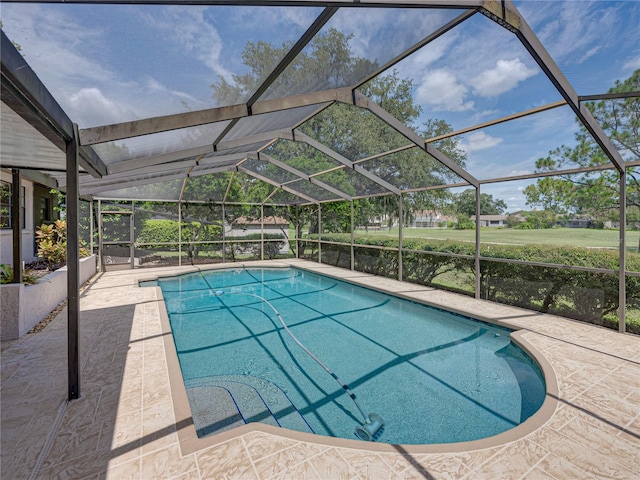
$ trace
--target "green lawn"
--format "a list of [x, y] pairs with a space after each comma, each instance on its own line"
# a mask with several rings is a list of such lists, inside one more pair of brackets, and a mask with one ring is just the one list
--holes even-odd
[[[505, 228], [495, 228], [487, 227], [481, 229], [480, 237], [482, 243], [531, 244], [531, 243], [590, 247], [619, 248], [619, 230], [605, 230], [577, 228], [560, 228], [536, 230], [524, 230]], [[475, 230], [468, 230], [417, 228], [403, 228], [403, 238], [423, 238], [446, 239], [475, 242]], [[366, 232], [362, 230], [358, 230], [355, 235], [382, 236], [393, 238], [398, 238], [398, 228]], [[637, 251], [640, 232], [632, 231], [626, 234], [627, 245], [629, 250]]]

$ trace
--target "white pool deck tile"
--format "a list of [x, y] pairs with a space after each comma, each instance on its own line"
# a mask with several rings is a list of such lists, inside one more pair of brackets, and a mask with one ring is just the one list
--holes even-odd
[[[0, 479], [182, 479], [320, 479], [470, 479], [640, 479], [640, 338], [550, 315], [545, 315], [428, 288], [309, 262], [293, 260], [285, 263], [397, 293], [480, 318], [501, 320], [524, 330], [523, 339], [544, 356], [557, 376], [558, 398], [550, 418], [525, 436], [484, 448], [436, 453], [412, 453], [399, 446], [394, 451], [380, 451], [297, 439], [265, 431], [245, 431], [199, 449], [183, 448], [178, 432], [190, 426], [184, 420], [177, 422], [156, 289], [138, 287], [138, 280], [193, 271], [193, 266], [99, 273], [81, 296], [81, 398], [67, 403], [66, 310], [41, 332], [1, 344], [1, 372]], [[274, 262], [250, 262], [258, 266]]]

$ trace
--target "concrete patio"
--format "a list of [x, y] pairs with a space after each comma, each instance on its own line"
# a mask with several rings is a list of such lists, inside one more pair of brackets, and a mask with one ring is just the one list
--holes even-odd
[[[161, 321], [161, 310], [155, 288], [138, 288], [138, 280], [193, 271], [193, 267], [128, 270], [98, 274], [81, 295], [81, 398], [67, 403], [66, 336], [66, 311], [61, 312], [44, 331], [1, 343], [1, 477], [5, 479], [261, 479], [529, 479], [640, 478], [640, 338], [554, 316], [544, 315], [419, 286], [304, 261], [292, 260], [285, 263], [331, 275], [479, 317], [507, 322], [525, 329], [521, 337], [544, 356], [555, 373], [558, 393], [550, 419], [521, 438], [514, 438], [502, 444], [465, 451], [447, 451], [446, 445], [433, 453], [410, 453], [401, 446], [380, 451], [292, 439], [261, 428], [243, 429], [239, 434], [221, 435], [204, 448], [182, 445], [180, 432], [194, 428], [188, 419], [177, 418], [169, 375], [169, 365]], [[251, 262], [258, 266], [269, 262]]]

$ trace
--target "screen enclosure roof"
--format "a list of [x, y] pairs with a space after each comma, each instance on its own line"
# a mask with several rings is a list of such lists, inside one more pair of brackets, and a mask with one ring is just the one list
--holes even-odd
[[[265, 185], [259, 203], [307, 204], [415, 192], [529, 178], [535, 175], [530, 153], [521, 149], [523, 136], [539, 135], [533, 122], [576, 121], [586, 128], [608, 160], [608, 167], [621, 171], [640, 160], [635, 155], [617, 150], [587, 107], [587, 101], [606, 98], [588, 91], [577, 92], [564, 73], [568, 60], [556, 61], [513, 2], [484, 0], [330, 1], [72, 1], [58, 2], [2, 2], [6, 30], [31, 14], [36, 22], [41, 7], [54, 23], [69, 13], [68, 31], [48, 34], [74, 37], [71, 48], [51, 56], [47, 50], [52, 42], [20, 41], [2, 34], [2, 129], [0, 157], [2, 167], [46, 171], [65, 189], [66, 145], [77, 140], [80, 154], [80, 193], [97, 198], [231, 202], [229, 184], [234, 177]], [[478, 100], [491, 97], [495, 108], [483, 117], [474, 116], [470, 88], [456, 115], [448, 117], [449, 129], [443, 133], [424, 126], [440, 117], [444, 105], [433, 94], [435, 77], [451, 75], [449, 93], [461, 88], [453, 73], [475, 74]], [[491, 165], [468, 157], [461, 161], [445, 146], [451, 138], [471, 152], [470, 139], [498, 139]], [[205, 58], [202, 36], [208, 33], [224, 47], [218, 59]], [[491, 83], [490, 72], [497, 74], [502, 67], [522, 76], [512, 85]], [[417, 111], [405, 113], [382, 87], [393, 85]], [[196, 184], [222, 184], [210, 198], [198, 198]], [[80, 55], [82, 38], [96, 51], [92, 63]], [[460, 62], [464, 50], [496, 67], [488, 71], [482, 62]], [[69, 61], [94, 69], [71, 78]], [[167, 41], [149, 42], [148, 35], [175, 31]], [[135, 31], [135, 19], [146, 22], [147, 31]], [[131, 78], [114, 76], [116, 64]], [[446, 68], [433, 67], [452, 53]], [[589, 88], [588, 79], [580, 78], [580, 88]], [[499, 103], [499, 95], [509, 95], [510, 102]], [[518, 2], [528, 13], [533, 11], [527, 2]], [[135, 58], [132, 43], [144, 54]], [[119, 33], [121, 37], [101, 37], [105, 33]], [[203, 64], [218, 74], [202, 72]], [[201, 60], [188, 65], [187, 56]]]

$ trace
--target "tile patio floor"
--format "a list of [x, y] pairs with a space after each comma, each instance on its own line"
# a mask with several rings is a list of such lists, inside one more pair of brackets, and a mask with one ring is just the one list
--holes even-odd
[[499, 446], [463, 452], [417, 454], [378, 452], [299, 441], [261, 431], [249, 432], [183, 456], [176, 430], [190, 427], [176, 423], [155, 288], [137, 288], [138, 279], [189, 271], [192, 267], [118, 271], [99, 275], [84, 292], [81, 299], [81, 399], [66, 403], [66, 310], [61, 313], [44, 331], [1, 344], [1, 452], [0, 477], [4, 480], [61, 478], [66, 479], [294, 479], [571, 479], [601, 478], [640, 479], [640, 338], [560, 318], [494, 304], [427, 288], [294, 259], [292, 264], [393, 291], [474, 315], [506, 320], [527, 330], [522, 337], [547, 358], [556, 374], [559, 392], [557, 406], [550, 420], [530, 434]]

